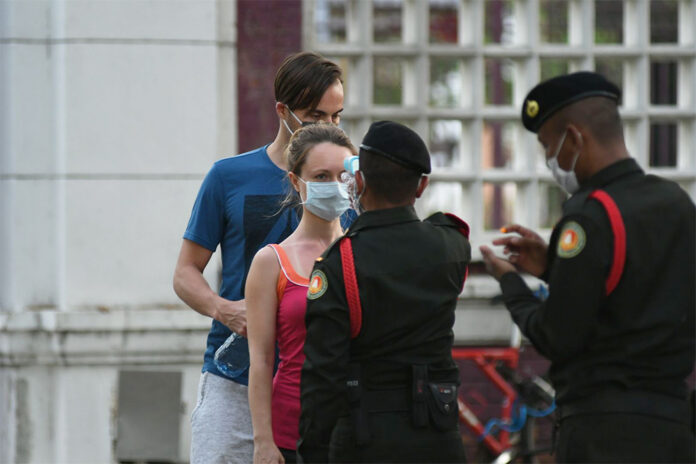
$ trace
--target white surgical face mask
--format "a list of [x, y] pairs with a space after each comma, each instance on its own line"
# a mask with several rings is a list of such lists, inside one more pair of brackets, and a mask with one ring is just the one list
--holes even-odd
[[574, 169], [580, 154], [578, 151], [573, 160], [570, 171], [563, 170], [558, 163], [558, 157], [567, 134], [567, 129], [563, 135], [553, 157], [546, 161], [547, 166], [551, 171], [554, 178], [559, 185], [568, 193], [572, 195], [574, 193], [579, 189], [579, 184]]
[[303, 204], [310, 212], [327, 221], [331, 221], [337, 218], [347, 210], [350, 206], [350, 200], [345, 185], [339, 182], [308, 182], [298, 177], [307, 187], [307, 197]]
[[[315, 124], [317, 123], [314, 121], [303, 121], [288, 107], [290, 106], [285, 105], [288, 110], [295, 120], [303, 127], [304, 127]], [[282, 118], [281, 122], [282, 121], [286, 128], [290, 133], [292, 135], [294, 132], [290, 127], [286, 120]]]

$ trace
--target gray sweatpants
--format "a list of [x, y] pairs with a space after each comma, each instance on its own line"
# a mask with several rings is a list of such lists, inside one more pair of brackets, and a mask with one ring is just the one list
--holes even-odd
[[229, 380], [206, 372], [201, 375], [199, 386], [197, 403], [191, 415], [191, 464], [224, 464], [237, 463], [244, 464], [253, 462], [253, 433], [248, 400], [248, 387]]

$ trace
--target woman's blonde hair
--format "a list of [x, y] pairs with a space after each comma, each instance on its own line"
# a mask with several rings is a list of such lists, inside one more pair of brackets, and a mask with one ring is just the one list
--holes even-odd
[[317, 145], [326, 142], [349, 149], [353, 155], [357, 155], [357, 151], [350, 139], [344, 131], [338, 127], [332, 124], [322, 122], [305, 126], [294, 132], [285, 151], [285, 155], [288, 163], [288, 172], [292, 172], [298, 176], [306, 160], [309, 151]]

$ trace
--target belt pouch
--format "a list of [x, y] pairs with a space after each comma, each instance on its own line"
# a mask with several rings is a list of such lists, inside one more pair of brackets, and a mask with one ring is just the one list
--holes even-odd
[[458, 422], [457, 385], [454, 383], [428, 383], [429, 392], [428, 399], [430, 416], [433, 426], [440, 431], [446, 431], [456, 429]]
[[427, 388], [427, 365], [413, 365], [412, 368], [413, 380], [412, 393], [413, 405], [412, 418], [414, 426], [419, 427], [424, 427], [428, 425], [427, 398], [428, 393]]
[[361, 446], [369, 443], [370, 439], [369, 427], [366, 409], [362, 403], [362, 397], [363, 393], [361, 381], [361, 366], [357, 363], [350, 363], [348, 367], [348, 376], [346, 384], [347, 388], [347, 393], [351, 416], [355, 429], [356, 444]]

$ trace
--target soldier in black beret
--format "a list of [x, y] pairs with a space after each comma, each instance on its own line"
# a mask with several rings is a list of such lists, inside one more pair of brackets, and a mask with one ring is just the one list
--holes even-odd
[[[552, 232], [549, 247], [535, 232], [516, 224], [503, 228], [513, 234], [494, 240], [493, 245], [502, 245], [508, 260], [496, 257], [488, 246], [480, 247], [488, 270], [500, 283], [504, 301], [516, 323], [538, 351], [551, 360], [550, 377], [556, 389], [560, 428], [556, 451], [558, 462], [694, 462], [694, 434], [688, 429], [693, 411], [688, 408], [686, 379], [692, 371], [695, 362], [696, 264], [696, 207], [687, 194], [675, 183], [643, 172], [627, 150], [617, 106], [621, 96], [620, 90], [598, 73], [578, 72], [544, 81], [529, 92], [522, 106], [522, 122], [529, 131], [536, 133], [554, 178], [571, 195], [563, 205], [563, 216]], [[518, 273], [527, 272], [549, 283], [549, 298], [545, 301], [537, 300]]]
[[420, 136], [409, 128], [398, 123], [390, 121], [378, 121], [371, 125], [360, 146], [361, 150], [381, 156], [400, 165], [412, 171], [428, 175], [431, 171], [430, 156], [428, 150]]
[[304, 462], [464, 462], [465, 456], [458, 428], [457, 389], [460, 374], [451, 356], [455, 305], [463, 285], [470, 256], [467, 224], [454, 216], [437, 213], [422, 221], [417, 217], [413, 204], [429, 183], [425, 174], [430, 172], [430, 156], [422, 139], [412, 130], [395, 122], [381, 121], [372, 124], [360, 147], [359, 169], [356, 173], [356, 201], [363, 211], [343, 237], [328, 248], [315, 264], [310, 280], [306, 318], [305, 362], [302, 371], [299, 455]]

